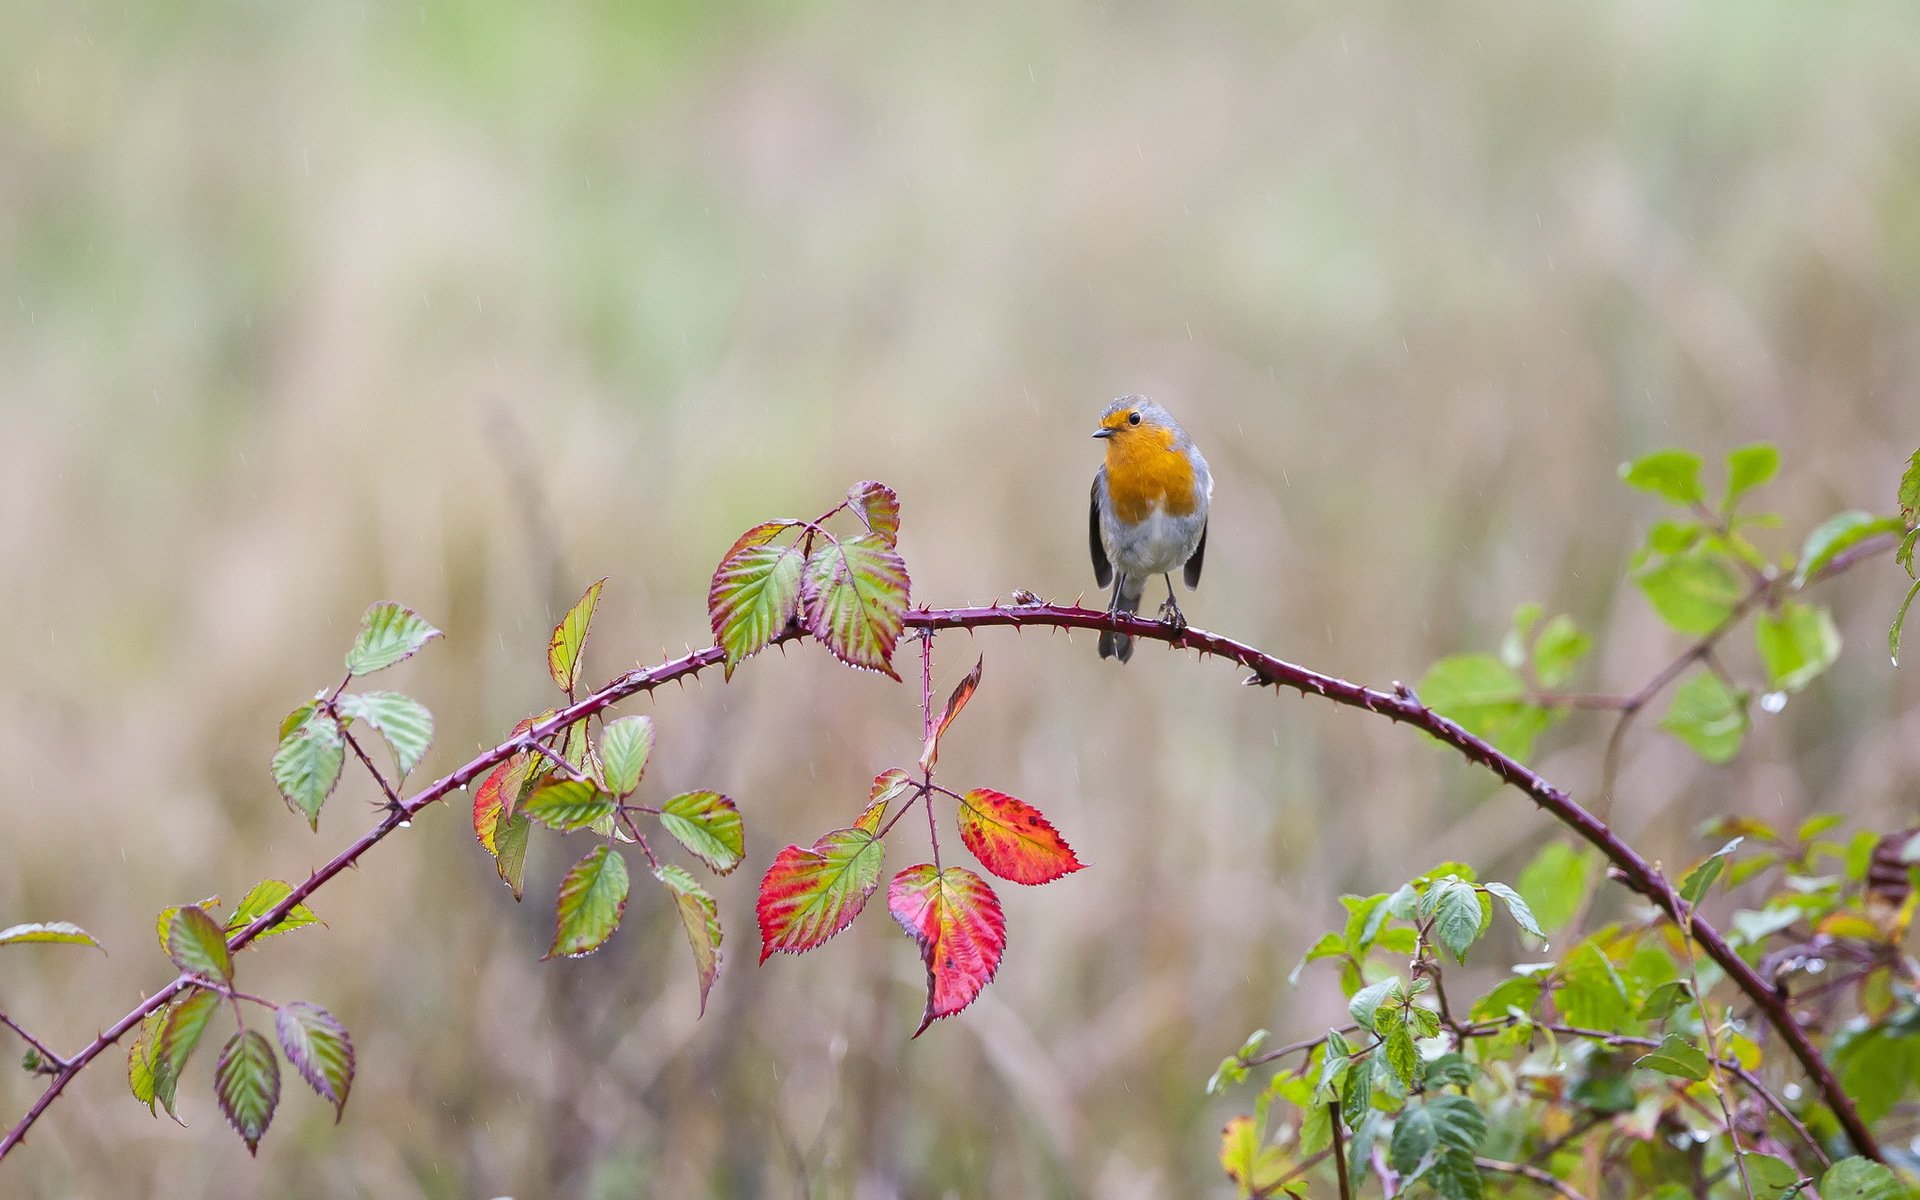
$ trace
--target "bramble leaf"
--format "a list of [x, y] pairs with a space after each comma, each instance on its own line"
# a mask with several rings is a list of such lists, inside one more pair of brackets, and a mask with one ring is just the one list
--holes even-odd
[[693, 791], [674, 796], [663, 805], [660, 819], [662, 826], [684, 846], [718, 874], [725, 875], [737, 868], [744, 857], [744, 832], [742, 820], [735, 802], [714, 791]]
[[1701, 466], [1700, 456], [1683, 450], [1670, 448], [1654, 451], [1620, 467], [1620, 477], [1628, 486], [1655, 494], [1674, 504], [1683, 506], [1705, 502], [1698, 477]]
[[1636, 1060], [1634, 1065], [1657, 1071], [1667, 1075], [1694, 1081], [1705, 1080], [1709, 1074], [1709, 1063], [1704, 1053], [1683, 1037], [1671, 1033], [1665, 1036], [1657, 1048]]
[[870, 533], [877, 537], [890, 548], [896, 544], [900, 525], [900, 511], [897, 493], [885, 484], [869, 480], [854, 484], [848, 494], [848, 502]]
[[1746, 693], [1733, 691], [1714, 671], [1703, 669], [1693, 674], [1676, 689], [1667, 714], [1660, 722], [1660, 727], [1686, 743], [1705, 761], [1716, 764], [1726, 762], [1737, 754], [1749, 724]]
[[344, 760], [344, 741], [338, 723], [326, 714], [315, 710], [300, 727], [281, 741], [272, 760], [272, 773], [278, 789], [293, 810], [308, 819], [311, 827], [316, 830], [319, 810], [338, 780]]
[[1798, 691], [1830, 666], [1839, 657], [1841, 638], [1827, 610], [1796, 601], [1787, 601], [1775, 612], [1761, 613], [1755, 624], [1755, 639], [1773, 687], [1786, 691]]
[[431, 744], [434, 728], [433, 716], [424, 705], [400, 692], [344, 693], [337, 701], [339, 712], [347, 718], [364, 720], [382, 736], [394, 755], [401, 777], [408, 775], [424, 756]]
[[761, 524], [745, 532], [723, 557], [711, 581], [708, 600], [710, 622], [717, 644], [726, 652], [725, 673], [728, 679], [739, 662], [764, 648], [796, 618], [799, 606], [804, 558], [796, 545], [771, 545], [773, 538], [796, 523], [782, 520]]
[[[166, 952], [172, 920], [184, 905], [171, 905], [161, 909], [156, 918], [156, 932], [159, 945], [163, 952]], [[221, 898], [216, 895], [199, 902], [199, 906], [210, 913], [221, 906]]]
[[762, 941], [761, 963], [775, 952], [798, 953], [815, 948], [849, 925], [878, 886], [885, 846], [866, 828], [831, 830], [808, 848], [790, 844], [777, 854], [762, 879], [756, 909]]
[[1563, 614], [1553, 618], [1544, 626], [1534, 644], [1533, 659], [1534, 671], [1542, 686], [1550, 689], [1560, 687], [1571, 674], [1575, 666], [1591, 651], [1593, 639], [1579, 628], [1572, 618]]
[[986, 881], [964, 867], [950, 866], [942, 870], [923, 863], [897, 873], [889, 887], [889, 910], [904, 931], [918, 943], [928, 974], [928, 1000], [915, 1038], [933, 1022], [963, 1010], [995, 976], [1005, 945], [1004, 916], [997, 898]]
[[1855, 510], [1840, 513], [1826, 521], [1811, 533], [1803, 546], [1794, 578], [1794, 587], [1803, 587], [1840, 554], [1853, 546], [1882, 533], [1899, 533], [1905, 528], [1903, 523], [1898, 517], [1882, 517]]
[[898, 679], [891, 662], [910, 595], [910, 580], [901, 556], [883, 539], [871, 534], [818, 546], [807, 560], [802, 579], [801, 599], [806, 626], [835, 656], [852, 666], [874, 670]]
[[653, 873], [672, 893], [694, 955], [700, 988], [700, 1012], [704, 1015], [709, 992], [720, 971], [722, 935], [717, 906], [714, 900], [685, 870], [670, 864], [664, 864]]
[[1466, 951], [1480, 935], [1483, 915], [1480, 896], [1473, 885], [1456, 878], [1445, 878], [1432, 883], [1422, 897], [1420, 909], [1422, 916], [1432, 918], [1432, 934], [1459, 960], [1463, 960]]
[[22, 923], [0, 930], [0, 946], [16, 944], [73, 944], [90, 945], [104, 950], [94, 938], [80, 927], [71, 922], [52, 922]]
[[1733, 449], [1727, 456], [1727, 482], [1722, 511], [1731, 511], [1734, 504], [1744, 493], [1769, 481], [1776, 475], [1780, 464], [1780, 454], [1776, 447], [1768, 443], [1757, 443]]
[[650, 717], [641, 715], [620, 718], [607, 724], [602, 732], [598, 748], [604, 780], [608, 791], [619, 798], [633, 792], [641, 781], [654, 740], [653, 726]]
[[525, 857], [530, 839], [531, 821], [522, 813], [516, 813], [500, 824], [494, 834], [496, 871], [501, 880], [509, 887], [517, 902], [523, 897]]
[[551, 636], [548, 651], [549, 674], [558, 686], [571, 697], [577, 687], [582, 663], [581, 656], [597, 604], [607, 580], [603, 578], [588, 586], [583, 595], [556, 626]]
[[867, 806], [856, 820], [854, 826], [877, 836], [888, 805], [895, 799], [907, 792], [914, 785], [905, 771], [899, 768], [891, 768], [876, 776], [873, 782]]
[[962, 842], [989, 871], [1004, 879], [1027, 885], [1045, 884], [1083, 867], [1070, 847], [1039, 811], [1012, 796], [992, 789], [978, 788], [968, 791], [961, 803], [958, 820]]
[[355, 643], [346, 656], [345, 667], [350, 674], [360, 677], [397, 664], [420, 650], [426, 643], [443, 634], [409, 609], [394, 602], [378, 602], [368, 608]]
[[1502, 900], [1512, 918], [1524, 933], [1540, 941], [1546, 941], [1546, 936], [1527, 903], [1515, 890], [1504, 884], [1492, 882], [1485, 885], [1486, 891]]
[[524, 815], [561, 833], [586, 828], [614, 813], [617, 807], [615, 800], [589, 780], [565, 779], [542, 786], [523, 804]]
[[[225, 925], [225, 931], [229, 936], [239, 933], [268, 912], [292, 893], [292, 886], [277, 880], [265, 880], [249, 890]], [[305, 903], [298, 903], [279, 920], [262, 931], [259, 936], [264, 937], [287, 932], [320, 922], [315, 914]]]
[[151, 1042], [150, 1059], [153, 1096], [178, 1122], [174, 1104], [179, 1080], [213, 1013], [219, 1006], [222, 998], [217, 992], [203, 988], [191, 988], [160, 1011]]
[[280, 1080], [277, 1060], [270, 1041], [258, 1031], [244, 1029], [235, 1033], [223, 1048], [216, 1067], [215, 1078], [216, 1095], [223, 1114], [247, 1144], [250, 1154], [257, 1153], [257, 1145], [271, 1122], [279, 1097]]
[[1855, 1155], [1835, 1162], [1822, 1178], [1819, 1189], [1822, 1200], [1904, 1200], [1911, 1195], [1888, 1166]]
[[573, 865], [560, 884], [556, 908], [556, 934], [545, 960], [558, 956], [580, 957], [599, 949], [618, 927], [628, 899], [629, 879], [623, 857], [604, 844], [597, 845]]
[[1916, 450], [1909, 460], [1898, 487], [1897, 502], [1903, 518], [1909, 526], [1920, 525], [1920, 450]]
[[206, 911], [190, 904], [175, 913], [170, 923], [167, 941], [167, 952], [180, 971], [232, 987], [233, 965], [222, 928]]
[[1634, 580], [1664, 622], [1678, 633], [1697, 636], [1711, 633], [1729, 619], [1742, 594], [1742, 582], [1733, 567], [1723, 558], [1701, 547], [1671, 556], [1639, 573]]
[[296, 1001], [278, 1006], [276, 1012], [276, 1029], [280, 1045], [288, 1060], [319, 1097], [335, 1106], [337, 1123], [344, 1109], [355, 1071], [355, 1055], [347, 1029], [325, 1009], [309, 1002]]
[[1702, 899], [1723, 870], [1730, 854], [1744, 841], [1744, 837], [1735, 837], [1687, 873], [1682, 882], [1680, 890], [1681, 898], [1690, 905], [1696, 904]]
[[918, 766], [923, 772], [931, 770], [937, 762], [939, 740], [979, 687], [985, 658], [981, 656], [972, 670], [955, 689], [947, 701], [941, 715], [928, 732]]
[[156, 1100], [155, 1076], [158, 1048], [158, 1031], [166, 1010], [160, 1009], [149, 1013], [142, 1021], [138, 1031], [128, 1045], [128, 1060], [127, 1077], [130, 1090], [137, 1101], [147, 1106], [152, 1114]]

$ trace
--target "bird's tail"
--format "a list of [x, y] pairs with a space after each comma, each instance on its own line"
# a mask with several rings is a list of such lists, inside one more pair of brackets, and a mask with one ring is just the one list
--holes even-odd
[[[1109, 611], [1128, 614], [1137, 614], [1143, 597], [1145, 581], [1143, 577], [1121, 571], [1117, 576]], [[1109, 630], [1100, 633], [1099, 652], [1101, 659], [1116, 658], [1123, 664], [1130, 659], [1134, 641], [1133, 636]]]

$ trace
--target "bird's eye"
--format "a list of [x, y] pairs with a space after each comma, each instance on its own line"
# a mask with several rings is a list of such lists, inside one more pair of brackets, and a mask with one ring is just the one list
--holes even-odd
[[1139, 412], [1135, 411], [1128, 414], [1128, 424], [1134, 426], [1138, 426], [1141, 422], [1141, 416]]

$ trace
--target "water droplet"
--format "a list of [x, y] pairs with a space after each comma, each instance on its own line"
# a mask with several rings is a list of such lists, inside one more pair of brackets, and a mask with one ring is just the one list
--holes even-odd
[[1550, 952], [1551, 946], [1549, 942], [1543, 941], [1541, 945], [1542, 952]]
[[407, 829], [411, 827], [412, 823], [410, 819], [404, 819], [399, 822], [397, 827], [401, 829]]
[[1800, 1084], [1790, 1082], [1783, 1087], [1783, 1094], [1786, 1099], [1790, 1101], [1799, 1099], [1804, 1092]]
[[1827, 965], [1823, 959], [1819, 958], [1811, 958], [1805, 965], [1805, 970], [1810, 974], [1818, 974], [1823, 973]]
[[1694, 1130], [1691, 1135], [1693, 1140], [1697, 1143], [1706, 1143], [1712, 1136], [1712, 1132], [1705, 1130]]
[[1759, 702], [1762, 710], [1770, 714], [1776, 714], [1783, 710], [1787, 702], [1787, 696], [1785, 692], [1779, 691], [1764, 693]]

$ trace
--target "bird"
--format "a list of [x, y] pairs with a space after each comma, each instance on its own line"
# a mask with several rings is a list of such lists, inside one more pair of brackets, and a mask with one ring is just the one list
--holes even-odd
[[[1105, 441], [1105, 462], [1094, 478], [1090, 501], [1089, 538], [1096, 583], [1114, 586], [1107, 612], [1137, 614], [1148, 578], [1157, 574], [1166, 579], [1168, 594], [1159, 617], [1183, 630], [1186, 623], [1176, 601], [1170, 572], [1180, 567], [1189, 590], [1198, 586], [1204, 559], [1212, 483], [1206, 460], [1179, 423], [1164, 408], [1143, 395], [1127, 395], [1107, 405], [1092, 436]], [[1099, 656], [1127, 662], [1132, 653], [1133, 637], [1108, 629], [1100, 634]]]

